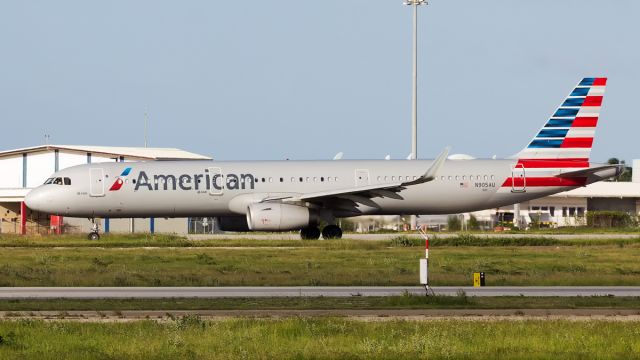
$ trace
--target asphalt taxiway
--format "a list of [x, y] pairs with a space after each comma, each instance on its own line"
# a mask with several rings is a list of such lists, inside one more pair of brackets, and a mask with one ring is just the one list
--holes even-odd
[[[274, 297], [320, 297], [387, 296], [399, 296], [404, 294], [425, 295], [425, 287], [411, 286], [346, 286], [342, 287], [326, 286], [303, 286], [301, 287], [6, 287], [0, 288], [0, 299], [26, 299], [30, 298], [51, 299], [101, 299], [146, 298], [227, 298]], [[523, 287], [515, 286], [493, 287], [430, 287], [434, 295], [456, 296], [462, 294], [469, 296], [490, 296], [567, 297], [586, 296], [597, 296], [640, 297], [640, 286], [529, 286]]]

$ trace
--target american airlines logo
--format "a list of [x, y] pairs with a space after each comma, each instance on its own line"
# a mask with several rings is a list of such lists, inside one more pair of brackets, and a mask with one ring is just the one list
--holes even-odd
[[140, 171], [135, 182], [135, 191], [142, 189], [151, 191], [166, 190], [183, 190], [187, 191], [192, 190], [234, 190], [255, 189], [256, 178], [251, 174], [241, 174], [227, 173], [229, 174], [210, 173], [208, 169], [204, 169], [204, 173], [198, 174], [185, 174], [177, 175], [165, 174], [149, 175], [144, 171]]
[[110, 188], [109, 191], [116, 191], [120, 190], [124, 182], [123, 178], [126, 178], [129, 174], [132, 168], [129, 167], [124, 169], [124, 170], [121, 174], [115, 181]]

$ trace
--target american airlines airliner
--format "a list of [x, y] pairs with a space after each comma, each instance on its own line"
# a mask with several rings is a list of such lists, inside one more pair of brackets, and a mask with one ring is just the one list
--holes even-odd
[[[623, 169], [618, 166], [591, 163], [589, 158], [607, 79], [603, 78], [583, 78], [526, 147], [509, 159], [468, 159], [448, 158], [448, 147], [434, 160], [243, 161], [239, 162], [205, 161], [164, 161], [100, 163], [75, 166], [56, 172], [42, 185], [32, 190], [25, 199], [28, 208], [46, 213], [65, 216], [94, 218], [167, 217], [218, 217], [221, 229], [228, 231], [283, 231], [300, 230], [302, 239], [340, 238], [343, 232], [337, 225], [337, 219], [361, 215], [444, 214], [467, 212], [509, 205], [569, 190], [619, 175]], [[88, 236], [92, 239], [100, 238], [96, 229]], [[321, 231], [318, 226], [327, 223]]]

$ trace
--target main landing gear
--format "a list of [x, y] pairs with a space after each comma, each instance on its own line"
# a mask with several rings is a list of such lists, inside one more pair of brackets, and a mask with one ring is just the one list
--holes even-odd
[[342, 236], [342, 230], [336, 225], [328, 225], [323, 228], [322, 233], [318, 227], [313, 227], [305, 228], [301, 229], [300, 233], [301, 239], [306, 240], [316, 240], [320, 238], [320, 234], [325, 239], [340, 239]]
[[324, 227], [322, 231], [322, 235], [324, 239], [340, 239], [342, 236], [342, 232], [341, 228], [336, 225], [328, 225]]
[[88, 239], [91, 240], [98, 240], [100, 239], [99, 230], [98, 224], [96, 223], [95, 218], [90, 218], [90, 220], [92, 224], [92, 229], [90, 233], [88, 235]]
[[310, 228], [305, 228], [301, 229], [300, 234], [300, 236], [302, 240], [318, 240], [321, 234], [319, 228], [315, 227], [308, 227]]

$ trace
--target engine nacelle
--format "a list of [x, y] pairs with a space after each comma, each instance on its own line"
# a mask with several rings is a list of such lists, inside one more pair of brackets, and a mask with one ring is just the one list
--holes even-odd
[[253, 203], [248, 206], [246, 217], [249, 229], [253, 231], [283, 231], [296, 230], [308, 227], [317, 223], [317, 215], [307, 207], [287, 204], [269, 203]]

